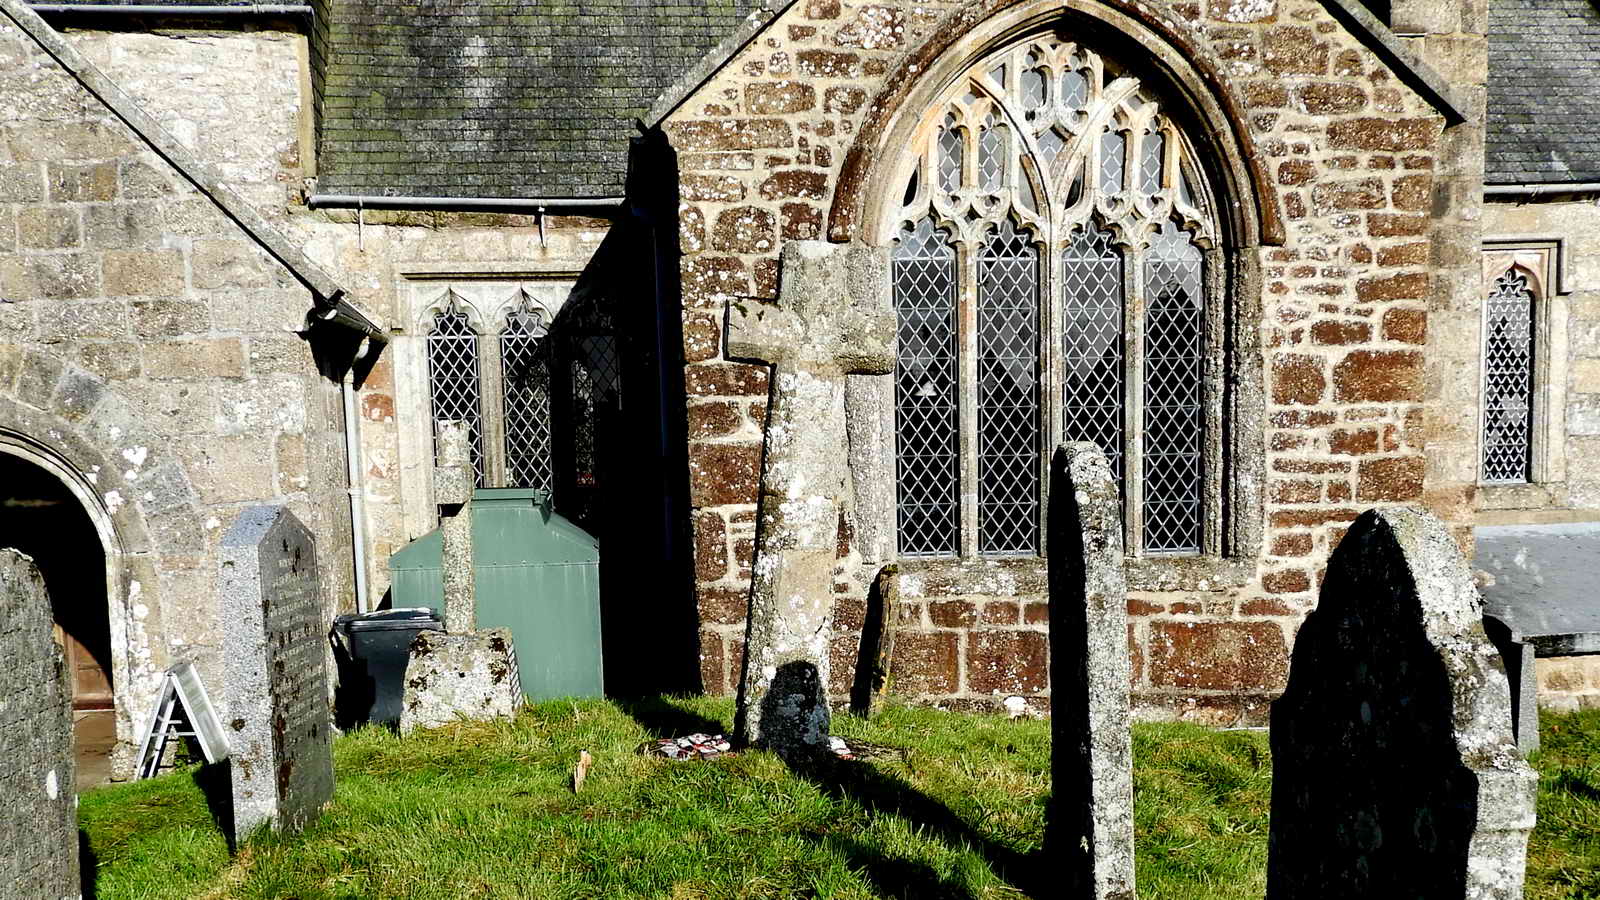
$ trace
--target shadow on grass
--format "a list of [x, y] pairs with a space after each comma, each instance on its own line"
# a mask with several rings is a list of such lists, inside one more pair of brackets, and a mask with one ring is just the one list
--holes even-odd
[[655, 695], [639, 697], [612, 697], [610, 701], [632, 718], [655, 738], [681, 737], [692, 733], [725, 734], [728, 729], [724, 723], [680, 707], [668, 696]]
[[93, 850], [88, 832], [80, 827], [78, 832], [79, 856], [80, 894], [81, 900], [97, 900], [97, 885], [98, 859]]
[[824, 846], [840, 853], [870, 884], [876, 895], [893, 900], [970, 900], [972, 894], [962, 886], [941, 877], [927, 864], [900, 859], [890, 859], [857, 841], [836, 836], [830, 836], [820, 841]]
[[230, 855], [237, 851], [237, 837], [234, 833], [234, 815], [230, 760], [225, 759], [219, 762], [202, 765], [193, 772], [192, 777], [196, 786], [201, 790], [214, 823], [225, 839]]

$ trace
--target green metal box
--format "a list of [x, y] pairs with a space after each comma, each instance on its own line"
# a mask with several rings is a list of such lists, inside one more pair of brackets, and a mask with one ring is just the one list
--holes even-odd
[[[564, 517], [554, 514], [544, 493], [533, 489], [476, 489], [471, 506], [478, 628], [506, 627], [513, 633], [523, 692], [535, 701], [561, 697], [600, 697], [603, 693], [597, 540]], [[389, 558], [393, 607], [428, 607], [443, 615], [442, 538], [437, 529], [412, 542]]]

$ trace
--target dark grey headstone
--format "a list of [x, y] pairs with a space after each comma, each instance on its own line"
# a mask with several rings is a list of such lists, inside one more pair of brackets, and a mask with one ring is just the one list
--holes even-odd
[[1068, 887], [1060, 895], [1084, 900], [1131, 900], [1135, 896], [1130, 715], [1130, 675], [1120, 493], [1103, 453], [1092, 442], [1062, 444], [1052, 460], [1048, 516], [1048, 540], [1053, 792], [1046, 841], [1049, 859], [1059, 861], [1058, 879]]
[[41, 576], [30, 558], [14, 549], [0, 550], [0, 726], [0, 844], [0, 900], [52, 900], [79, 897], [79, 841], [76, 819], [74, 755], [68, 675], [60, 648], [53, 638], [51, 605]]
[[327, 627], [320, 597], [316, 556], [312, 536], [286, 507], [255, 506], [243, 511], [222, 540], [221, 612], [227, 649], [224, 691], [224, 724], [230, 745], [234, 835], [241, 840], [260, 825], [296, 831], [314, 818], [332, 796], [331, 721], [324, 644]]
[[1535, 777], [1512, 740], [1509, 687], [1497, 651], [1485, 633], [1480, 602], [1459, 549], [1442, 522], [1419, 509], [1371, 510], [1357, 519], [1330, 559], [1317, 608], [1304, 623], [1295, 642], [1287, 691], [1272, 707], [1271, 732], [1274, 773], [1269, 844], [1268, 899], [1281, 900], [1391, 896], [1431, 900], [1511, 900], [1522, 896], [1527, 837], [1533, 825]]

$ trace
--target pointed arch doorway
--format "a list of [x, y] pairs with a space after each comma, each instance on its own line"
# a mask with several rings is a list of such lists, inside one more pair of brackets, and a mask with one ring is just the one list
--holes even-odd
[[117, 744], [117, 709], [113, 671], [114, 654], [108, 597], [111, 570], [107, 558], [116, 545], [108, 526], [99, 523], [79, 494], [84, 489], [67, 481], [61, 463], [0, 440], [0, 547], [14, 548], [32, 557], [42, 574], [51, 599], [56, 638], [64, 649], [72, 701], [78, 789], [109, 781], [113, 772], [112, 756]]

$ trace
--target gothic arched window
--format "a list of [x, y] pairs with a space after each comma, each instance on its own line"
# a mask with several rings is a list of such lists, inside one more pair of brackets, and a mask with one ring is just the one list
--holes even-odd
[[1536, 296], [1527, 272], [1513, 265], [1495, 278], [1486, 298], [1484, 326], [1484, 371], [1482, 480], [1486, 483], [1525, 483], [1533, 480]]
[[908, 557], [1027, 555], [1040, 552], [1048, 450], [1062, 440], [1093, 440], [1105, 450], [1124, 491], [1128, 551], [1137, 555], [1216, 553], [1221, 499], [1220, 418], [1221, 309], [1214, 202], [1183, 133], [1144, 85], [1092, 51], [1053, 37], [1041, 37], [990, 55], [957, 80], [925, 117], [913, 149], [915, 161], [899, 203], [893, 257], [900, 354], [896, 374], [896, 472], [899, 554]]

